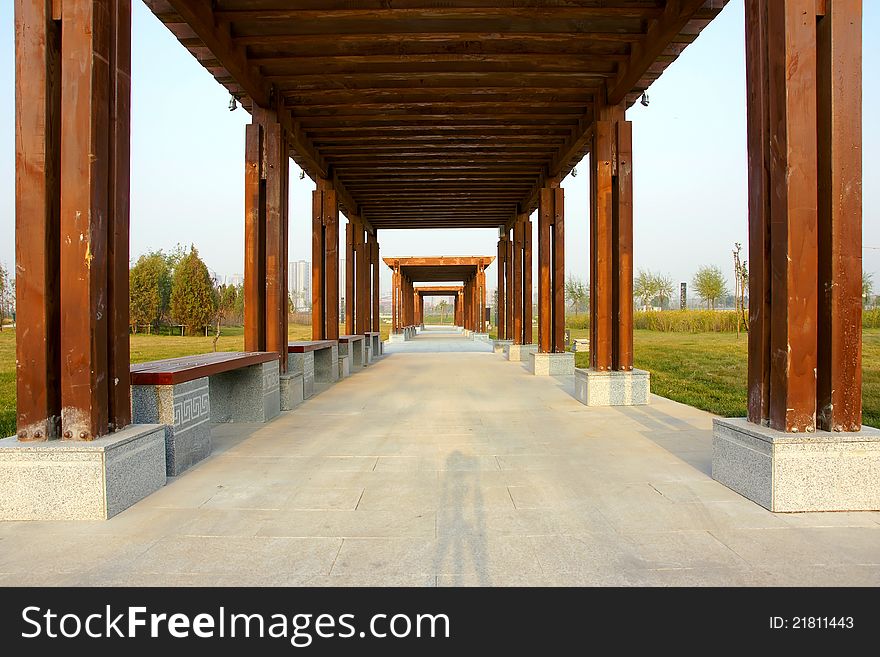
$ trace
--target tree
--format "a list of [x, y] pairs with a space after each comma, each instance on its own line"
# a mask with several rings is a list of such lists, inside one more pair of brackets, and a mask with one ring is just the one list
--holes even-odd
[[714, 309], [718, 300], [723, 298], [728, 294], [727, 289], [727, 283], [721, 271], [717, 266], [712, 265], [710, 266], [701, 266], [697, 271], [692, 283], [694, 289], [697, 293], [707, 304], [707, 309]]
[[672, 280], [668, 275], [658, 274], [653, 277], [657, 295], [659, 296], [661, 310], [664, 306], [664, 299], [667, 303], [671, 299], [675, 292], [675, 286]]
[[651, 272], [640, 269], [634, 281], [633, 288], [633, 292], [634, 296], [642, 301], [642, 307], [647, 310], [653, 298], [658, 294], [657, 279]]
[[136, 325], [141, 324], [156, 325], [166, 316], [169, 306], [172, 285], [171, 272], [165, 255], [160, 251], [155, 251], [141, 256], [130, 271], [130, 322]]
[[4, 319], [7, 315], [7, 310], [10, 286], [9, 276], [5, 267], [0, 262], [0, 331], [2, 331]]
[[589, 296], [586, 284], [579, 278], [569, 274], [565, 284], [565, 296], [571, 308], [575, 314], [586, 311]]
[[191, 246], [189, 253], [182, 258], [174, 269], [171, 294], [171, 314], [175, 321], [185, 326], [191, 334], [211, 323], [217, 312], [217, 298], [208, 269], [200, 258], [195, 247]]
[[873, 299], [873, 273], [863, 272], [862, 275], [862, 294], [864, 306], [866, 307], [870, 305]]
[[445, 315], [447, 311], [449, 305], [446, 299], [441, 299], [437, 306], [440, 313], [440, 320], [441, 324], [445, 323]]
[[748, 269], [747, 262], [741, 259], [741, 252], [742, 248], [741, 244], [737, 242], [733, 251], [734, 261], [735, 288], [734, 293], [734, 303], [737, 314], [737, 335], [739, 335], [740, 327], [743, 325], [748, 333], [748, 323], [746, 315], [745, 297], [748, 284]]

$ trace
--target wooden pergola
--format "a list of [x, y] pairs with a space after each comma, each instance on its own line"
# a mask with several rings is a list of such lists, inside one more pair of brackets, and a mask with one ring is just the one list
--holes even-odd
[[441, 256], [437, 257], [422, 257], [384, 258], [385, 264], [392, 269], [392, 332], [399, 333], [411, 326], [420, 325], [423, 314], [420, 291], [433, 288], [415, 288], [416, 283], [462, 282], [454, 288], [460, 292], [455, 299], [455, 315], [465, 329], [484, 334], [486, 328], [485, 313], [487, 295], [485, 269], [495, 260], [494, 256]]
[[[253, 115], [245, 137], [246, 350], [285, 353], [289, 157], [316, 183], [313, 199], [313, 338], [334, 339], [338, 332], [338, 245], [340, 209], [348, 219], [350, 330], [378, 329], [378, 231], [394, 228], [499, 228], [499, 299], [504, 310], [501, 337], [531, 343], [531, 213], [537, 208], [539, 351], [561, 351], [564, 315], [564, 198], [560, 182], [587, 153], [591, 180], [590, 243], [590, 367], [599, 372], [632, 369], [632, 126], [623, 113], [723, 8], [727, 0], [552, 0], [524, 3], [511, 0], [364, 0], [144, 0], [187, 50]], [[16, 0], [16, 203], [18, 436], [22, 440], [91, 440], [130, 424], [128, 328], [130, 74], [131, 0]], [[861, 416], [860, 266], [861, 252], [861, 10], [860, 0], [746, 0], [748, 104], [750, 279], [749, 420], [784, 431], [858, 430]]]
[[453, 300], [453, 324], [456, 326], [461, 326], [461, 319], [459, 316], [459, 300], [464, 291], [464, 285], [435, 285], [431, 286], [419, 286], [414, 289], [416, 297], [416, 325], [424, 326], [424, 320], [425, 314], [424, 305], [425, 297], [451, 297]]

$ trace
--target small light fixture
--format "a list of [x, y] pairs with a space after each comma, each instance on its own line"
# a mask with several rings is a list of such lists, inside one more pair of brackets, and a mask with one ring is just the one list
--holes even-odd
[[301, 170], [299, 175], [299, 179], [302, 180], [306, 179], [305, 178], [305, 171], [303, 170]]
[[575, 167], [573, 167], [571, 171], [571, 174], [572, 178], [576, 178], [577, 176], [577, 168]]
[[649, 98], [647, 93], [643, 92], [641, 96], [640, 101], [643, 106], [648, 107], [649, 105]]
[[229, 111], [231, 112], [236, 110], [238, 106], [236, 97], [234, 95], [230, 95], [230, 100], [228, 106]]

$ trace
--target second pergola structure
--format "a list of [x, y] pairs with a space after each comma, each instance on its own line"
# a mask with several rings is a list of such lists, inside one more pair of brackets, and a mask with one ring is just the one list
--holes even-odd
[[422, 310], [419, 297], [419, 288], [415, 288], [415, 283], [440, 283], [461, 282], [460, 290], [454, 300], [456, 321], [464, 330], [483, 335], [488, 330], [486, 317], [487, 297], [485, 269], [496, 259], [492, 256], [465, 256], [455, 257], [441, 256], [436, 257], [422, 257], [384, 258], [384, 262], [392, 271], [392, 334], [404, 334], [408, 328], [421, 324]]

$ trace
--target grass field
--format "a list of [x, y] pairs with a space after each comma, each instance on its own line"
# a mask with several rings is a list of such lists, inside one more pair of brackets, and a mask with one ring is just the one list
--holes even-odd
[[[735, 333], [667, 333], [643, 330], [635, 330], [635, 366], [651, 371], [651, 386], [654, 393], [724, 416], [744, 416], [746, 412], [746, 371], [747, 337], [743, 334], [738, 339]], [[136, 362], [211, 351], [214, 338], [136, 335], [131, 337], [131, 359]], [[880, 426], [880, 329], [864, 329], [863, 349], [863, 422], [871, 426]], [[14, 330], [0, 331], [0, 436], [13, 435], [15, 420], [15, 361]], [[243, 336], [241, 328], [225, 328], [217, 346], [220, 351], [243, 351]], [[290, 324], [290, 340], [310, 339], [310, 326]], [[578, 367], [587, 367], [588, 353], [577, 353], [576, 358]], [[588, 330], [572, 328], [572, 338], [588, 337]], [[382, 324], [382, 340], [387, 339], [389, 326]]]

